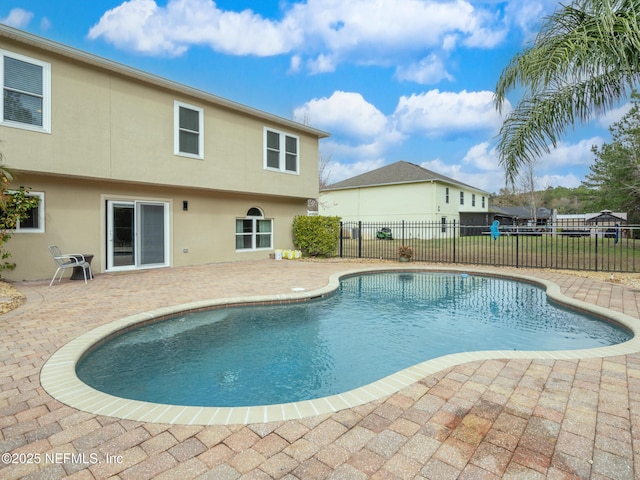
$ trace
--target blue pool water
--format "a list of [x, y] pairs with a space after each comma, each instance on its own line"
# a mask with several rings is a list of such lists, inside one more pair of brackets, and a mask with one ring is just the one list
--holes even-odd
[[422, 273], [380, 273], [344, 278], [336, 294], [310, 302], [271, 306], [233, 307], [183, 315], [139, 328], [115, 337], [87, 354], [77, 366], [78, 378], [96, 389], [121, 397], [166, 404], [201, 406], [245, 406], [292, 402], [332, 395], [368, 384], [412, 365], [450, 353], [484, 350], [552, 350], [590, 348], [620, 343], [630, 339], [630, 333], [612, 324], [550, 304], [543, 289], [530, 284], [497, 278], [471, 275]]

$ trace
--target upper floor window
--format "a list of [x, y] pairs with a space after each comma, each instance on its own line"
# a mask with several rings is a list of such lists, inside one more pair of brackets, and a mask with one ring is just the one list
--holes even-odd
[[38, 205], [27, 212], [28, 218], [18, 221], [18, 222], [15, 228], [15, 232], [28, 233], [42, 233], [45, 231], [44, 226], [44, 222], [45, 218], [44, 213], [45, 209], [44, 202], [44, 192], [29, 192], [27, 196], [34, 197], [38, 197], [39, 199]]
[[485, 196], [482, 196], [482, 208], [485, 208]]
[[472, 194], [472, 207], [475, 207], [476, 205], [476, 195], [474, 194]]
[[460, 191], [460, 205], [464, 205], [464, 192], [462, 191]]
[[271, 129], [264, 128], [264, 168], [267, 169], [290, 173], [299, 173], [299, 141], [298, 137]]
[[203, 109], [180, 102], [174, 101], [174, 154], [196, 158], [204, 159], [203, 120]]
[[46, 132], [50, 132], [50, 88], [51, 82], [50, 75], [51, 71], [50, 64], [0, 49], [0, 81], [2, 85], [3, 102], [0, 106], [1, 112], [0, 117], [2, 125], [28, 129]]
[[445, 187], [445, 203], [448, 204], [449, 204], [449, 187]]

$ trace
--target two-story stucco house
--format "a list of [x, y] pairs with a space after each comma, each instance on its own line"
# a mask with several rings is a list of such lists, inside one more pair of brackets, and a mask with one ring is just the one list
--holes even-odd
[[18, 174], [16, 184], [28, 187], [42, 202], [29, 220], [20, 225], [7, 245], [18, 268], [2, 275], [10, 279], [45, 279], [52, 276], [56, 268], [47, 247], [56, 243], [64, 252], [93, 254], [93, 273], [188, 265], [268, 257], [274, 248], [291, 248], [292, 217], [307, 213], [307, 199], [318, 196], [318, 145], [325, 132], [5, 26], [0, 26], [0, 80], [4, 99], [0, 106], [0, 147], [5, 165]]
[[487, 211], [489, 194], [482, 190], [408, 162], [400, 161], [327, 186], [320, 192], [319, 211], [321, 215], [340, 216], [344, 222], [358, 221], [383, 223], [403, 220], [410, 221], [439, 222], [445, 224], [455, 221], [459, 224], [465, 215], [475, 215]]

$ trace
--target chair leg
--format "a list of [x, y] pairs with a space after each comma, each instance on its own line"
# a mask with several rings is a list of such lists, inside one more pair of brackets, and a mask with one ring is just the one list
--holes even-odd
[[60, 270], [60, 268], [58, 268], [55, 273], [51, 281], [49, 286], [53, 286], [52, 285], [57, 275]]

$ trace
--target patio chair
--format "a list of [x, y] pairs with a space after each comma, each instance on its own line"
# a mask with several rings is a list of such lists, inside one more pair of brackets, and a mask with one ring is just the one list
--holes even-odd
[[59, 281], [61, 280], [65, 269], [74, 268], [81, 268], [84, 276], [85, 285], [87, 282], [87, 270], [89, 273], [89, 278], [92, 278], [92, 275], [90, 263], [86, 261], [83, 254], [62, 254], [58, 246], [53, 245], [48, 247], [51, 254], [57, 266], [57, 269], [50, 283], [50, 287], [60, 271], [60, 277]]

